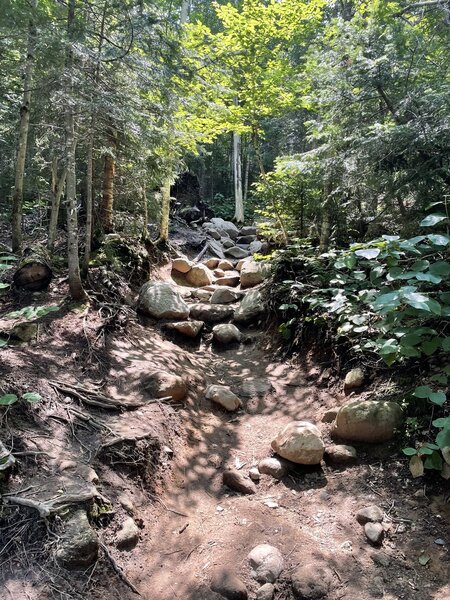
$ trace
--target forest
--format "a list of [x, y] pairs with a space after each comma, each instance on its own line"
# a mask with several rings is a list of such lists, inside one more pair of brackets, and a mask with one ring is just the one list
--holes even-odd
[[448, 600], [450, 596], [450, 411], [447, 398], [450, 370], [450, 0], [0, 0], [0, 584], [6, 598], [41, 600], [170, 600], [372, 600]]

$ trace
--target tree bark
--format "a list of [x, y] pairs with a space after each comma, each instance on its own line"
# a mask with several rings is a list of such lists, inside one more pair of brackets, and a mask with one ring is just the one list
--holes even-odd
[[60, 204], [66, 180], [67, 170], [66, 165], [58, 178], [58, 158], [54, 157], [52, 161], [52, 174], [51, 195], [52, 199], [50, 219], [49, 225], [47, 246], [49, 251], [53, 253], [56, 236]]
[[182, 0], [181, 11], [180, 21], [181, 25], [185, 24], [187, 22], [189, 14], [190, 4], [190, 0]]
[[170, 203], [170, 198], [171, 178], [167, 177], [163, 184], [161, 188], [162, 199], [161, 208], [161, 213], [160, 228], [159, 237], [156, 244], [166, 244], [168, 240], [169, 234], [169, 225]]
[[68, 43], [66, 55], [67, 85], [65, 120], [66, 166], [67, 164], [66, 187], [67, 217], [68, 261], [68, 276], [70, 293], [74, 300], [83, 300], [86, 296], [81, 280], [79, 262], [78, 235], [78, 225], [76, 199], [76, 143], [73, 98], [73, 52], [72, 45], [74, 41], [75, 13], [75, 0], [69, 0], [67, 23]]
[[37, 4], [37, 0], [32, 0], [28, 32], [27, 52], [25, 64], [24, 83], [24, 91], [20, 113], [20, 120], [16, 162], [15, 169], [15, 182], [12, 200], [12, 215], [11, 219], [12, 233], [12, 248], [14, 252], [20, 251], [22, 244], [23, 197], [23, 185], [28, 138], [30, 116], [31, 96], [31, 90], [34, 70], [36, 38], [36, 29], [34, 21], [34, 14]]
[[146, 188], [145, 183], [142, 188], [142, 201], [143, 219], [143, 223], [142, 238], [144, 241], [148, 239], [148, 205], [146, 193]]
[[242, 171], [241, 148], [241, 135], [235, 132], [233, 134], [233, 174], [234, 184], [235, 206], [235, 211], [234, 220], [238, 223], [244, 223], [244, 210], [242, 184]]
[[330, 197], [331, 191], [331, 186], [330, 182], [326, 182], [324, 186], [324, 201], [322, 211], [322, 218], [320, 235], [319, 250], [322, 252], [326, 252], [329, 247], [331, 235], [331, 201]]
[[109, 145], [109, 152], [104, 157], [104, 171], [103, 182], [102, 201], [100, 209], [100, 219], [103, 232], [110, 233], [114, 230], [113, 221], [114, 190], [115, 164], [115, 158], [117, 147], [117, 131], [111, 121], [108, 126], [107, 136]]

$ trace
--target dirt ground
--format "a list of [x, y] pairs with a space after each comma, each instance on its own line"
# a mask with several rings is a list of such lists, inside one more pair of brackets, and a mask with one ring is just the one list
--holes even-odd
[[[271, 455], [270, 441], [290, 420], [310, 420], [319, 424], [328, 443], [330, 426], [320, 422], [325, 410], [343, 403], [344, 395], [317, 384], [320, 366], [310, 361], [292, 362], [275, 360], [267, 332], [249, 328], [254, 342], [225, 350], [214, 349], [208, 336], [198, 343], [168, 338], [157, 323], [139, 321], [129, 310], [122, 329], [111, 334], [103, 331], [101, 317], [91, 309], [65, 309], [44, 318], [35, 344], [1, 350], [0, 372], [1, 391], [39, 391], [44, 402], [29, 408], [12, 407], [1, 414], [0, 439], [11, 448], [24, 452], [17, 471], [8, 484], [8, 494], [33, 486], [49, 496], [77, 481], [84, 490], [89, 480], [113, 508], [105, 518], [92, 521], [102, 543], [108, 548], [116, 568], [102, 550], [96, 564], [85, 571], [65, 572], [53, 560], [58, 524], [42, 522], [32, 510], [21, 507], [0, 526], [0, 597], [18, 600], [80, 599], [95, 600], [130, 600], [137, 597], [117, 573], [117, 565], [145, 600], [221, 600], [209, 587], [213, 572], [219, 567], [239, 576], [246, 584], [252, 600], [257, 589], [245, 557], [254, 546], [267, 542], [282, 550], [286, 566], [276, 586], [275, 600], [291, 600], [290, 575], [298, 565], [329, 566], [335, 575], [327, 600], [368, 600], [373, 598], [416, 600], [450, 600], [449, 526], [450, 506], [446, 501], [449, 486], [434, 475], [413, 481], [396, 443], [373, 446], [357, 446], [358, 462], [342, 470], [322, 464], [320, 468], [297, 468], [280, 482], [263, 474], [256, 495], [242, 496], [222, 486], [222, 472], [228, 465], [246, 472], [262, 458]], [[181, 405], [159, 402], [148, 404], [139, 383], [142, 375], [157, 368], [181, 374], [189, 384], [189, 399]], [[206, 385], [213, 383], [227, 384], [239, 395], [242, 382], [265, 381], [270, 389], [263, 397], [243, 398], [243, 409], [231, 415], [214, 406], [203, 396]], [[109, 411], [81, 404], [73, 397], [57, 392], [49, 380], [100, 387], [104, 395], [138, 407], [124, 412]], [[139, 435], [153, 443], [153, 460], [127, 461], [103, 451], [113, 431], [127, 437]], [[389, 528], [381, 549], [370, 546], [354, 516], [358, 509], [376, 503], [384, 510]], [[125, 493], [131, 499], [141, 531], [138, 546], [130, 552], [117, 550], [113, 541], [127, 513], [118, 500]], [[44, 303], [63, 299], [67, 290], [62, 280], [34, 300]], [[79, 410], [107, 425], [100, 431], [76, 415]], [[429, 558], [425, 566], [418, 562], [423, 555]]]

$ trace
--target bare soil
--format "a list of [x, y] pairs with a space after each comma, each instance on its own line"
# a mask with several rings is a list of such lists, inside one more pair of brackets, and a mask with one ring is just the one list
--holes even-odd
[[[209, 587], [213, 572], [219, 567], [238, 575], [246, 584], [252, 600], [258, 586], [251, 578], [246, 556], [255, 545], [267, 542], [281, 549], [286, 565], [276, 587], [275, 600], [291, 600], [290, 575], [299, 564], [328, 565], [335, 575], [327, 600], [368, 600], [374, 598], [416, 600], [450, 600], [449, 572], [450, 506], [446, 501], [448, 486], [435, 475], [413, 481], [396, 443], [358, 447], [358, 463], [345, 468], [297, 468], [280, 482], [263, 474], [256, 495], [242, 496], [222, 486], [222, 474], [225, 467], [247, 470], [270, 453], [270, 441], [283, 426], [295, 418], [319, 423], [326, 440], [330, 442], [328, 426], [320, 422], [325, 411], [343, 402], [344, 396], [317, 384], [320, 366], [309, 360], [298, 363], [274, 359], [270, 333], [249, 328], [253, 343], [218, 351], [207, 338], [198, 343], [166, 338], [158, 323], [138, 321], [129, 310], [120, 330], [110, 334], [102, 330], [102, 317], [92, 308], [67, 308], [42, 319], [37, 341], [30, 345], [1, 350], [0, 392], [38, 391], [45, 400], [31, 407], [15, 405], [1, 412], [0, 439], [18, 453], [18, 469], [3, 491], [48, 499], [75, 486], [79, 493], [94, 484], [109, 510], [91, 518], [94, 527], [116, 563], [116, 569], [102, 550], [96, 564], [85, 571], [64, 571], [52, 559], [58, 536], [58, 519], [47, 523], [29, 508], [0, 504], [0, 574], [1, 598], [43, 600], [51, 599], [130, 600], [136, 596], [117, 573], [117, 565], [145, 600], [221, 600]], [[140, 384], [142, 375], [157, 368], [182, 375], [189, 383], [189, 397], [183, 404], [156, 402], [149, 404]], [[265, 380], [272, 389], [262, 397], [244, 398], [244, 408], [236, 414], [225, 413], [203, 397], [208, 383], [225, 383], [239, 394], [242, 381]], [[132, 410], [110, 411], [80, 403], [74, 396], [59, 393], [48, 383], [55, 380], [101, 389], [102, 393], [124, 404], [142, 404]], [[355, 516], [357, 509], [374, 503], [383, 508], [389, 528], [381, 549], [370, 547]], [[127, 514], [119, 499], [125, 492], [134, 503], [134, 518], [141, 528], [139, 545], [130, 552], [116, 550], [115, 536]], [[63, 280], [33, 300], [43, 303], [62, 299], [67, 291]], [[125, 440], [122, 444], [107, 446], [118, 435]], [[424, 554], [430, 558], [425, 567], [418, 562]]]

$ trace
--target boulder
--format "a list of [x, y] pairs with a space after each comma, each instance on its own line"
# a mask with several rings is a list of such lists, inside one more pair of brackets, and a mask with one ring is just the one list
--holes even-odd
[[222, 237], [222, 235], [220, 231], [213, 227], [209, 227], [206, 231], [213, 239], [217, 241], [221, 241]]
[[357, 453], [356, 449], [352, 446], [346, 445], [330, 445], [325, 448], [325, 457], [326, 461], [332, 464], [339, 465], [354, 463], [357, 458]]
[[56, 550], [56, 558], [59, 563], [67, 568], [85, 568], [95, 563], [98, 556], [99, 542], [96, 534], [90, 525], [87, 516], [86, 511], [82, 509], [78, 509], [72, 514], [64, 524], [64, 531], [59, 537]]
[[387, 441], [393, 438], [396, 428], [401, 424], [403, 417], [403, 412], [399, 405], [394, 402], [388, 401], [366, 401], [356, 400], [348, 403], [341, 407], [337, 415], [332, 433], [335, 437], [356, 441], [372, 443], [377, 443]]
[[208, 302], [212, 296], [212, 292], [208, 290], [199, 288], [201, 289], [194, 290], [192, 293], [192, 297], [197, 299], [203, 302]]
[[258, 240], [254, 240], [256, 241], [251, 242], [249, 246], [249, 250], [251, 254], [261, 253], [263, 249], [263, 243]]
[[192, 262], [185, 258], [178, 258], [172, 261], [172, 269], [178, 272], [183, 274], [187, 273], [191, 270], [192, 266]]
[[161, 398], [171, 396], [174, 400], [179, 401], [183, 400], [187, 396], [188, 388], [182, 377], [163, 371], [153, 371], [142, 378], [142, 385], [152, 398]]
[[214, 279], [213, 274], [210, 269], [203, 264], [195, 264], [190, 271], [186, 274], [186, 280], [192, 285], [197, 287], [201, 287], [209, 285], [213, 283]]
[[280, 458], [274, 457], [269, 457], [261, 460], [258, 465], [258, 471], [263, 474], [267, 474], [277, 479], [281, 479], [289, 473], [291, 466], [288, 462]]
[[366, 537], [370, 543], [376, 545], [380, 545], [383, 540], [385, 532], [383, 526], [379, 523], [375, 523], [369, 522], [364, 525], [364, 530]]
[[346, 391], [358, 388], [363, 386], [365, 377], [364, 372], [360, 367], [352, 369], [346, 374], [344, 382], [344, 388]]
[[241, 271], [242, 267], [246, 262], [251, 261], [254, 259], [250, 256], [239, 260], [236, 265], [235, 269], [239, 272]]
[[133, 549], [137, 544], [139, 540], [139, 530], [133, 518], [129, 517], [123, 523], [121, 528], [118, 532], [116, 536], [116, 545], [119, 550], [125, 550], [129, 551]]
[[256, 595], [256, 600], [272, 600], [275, 592], [275, 588], [273, 584], [269, 583], [266, 583], [257, 590]]
[[249, 477], [253, 480], [251, 481], [259, 482], [261, 478], [261, 475], [257, 467], [253, 467], [249, 469]]
[[256, 236], [257, 232], [256, 226], [243, 226], [239, 231], [239, 236], [245, 236], [252, 235]]
[[226, 249], [233, 247], [235, 245], [233, 241], [229, 238], [222, 238], [221, 240], [222, 246]]
[[207, 268], [210, 269], [215, 269], [218, 267], [219, 263], [220, 262], [218, 258], [213, 257], [208, 259], [204, 262], [204, 263]]
[[241, 402], [239, 398], [226, 386], [220, 385], [210, 385], [206, 391], [206, 398], [217, 404], [221, 405], [222, 407], [231, 412], [236, 410], [241, 407]]
[[333, 574], [330, 569], [318, 565], [314, 563], [298, 567], [291, 576], [292, 587], [295, 598], [302, 600], [317, 600], [327, 597], [333, 580]]
[[212, 591], [217, 593], [228, 600], [247, 600], [248, 596], [247, 590], [245, 584], [235, 575], [227, 570], [222, 569], [215, 572], [212, 577], [211, 586], [210, 585]]
[[222, 287], [215, 290], [212, 295], [210, 299], [210, 304], [227, 304], [232, 303], [238, 301], [242, 297], [243, 293], [232, 289], [227, 287]]
[[227, 256], [229, 256], [236, 259], [241, 259], [246, 257], [250, 255], [249, 254], [248, 251], [241, 248], [237, 246], [233, 246], [225, 250], [224, 253]]
[[265, 262], [247, 261], [243, 265], [240, 272], [241, 280], [241, 286], [244, 290], [244, 288], [253, 287], [263, 282], [270, 274], [270, 264]]
[[249, 245], [256, 240], [256, 235], [250, 235], [240, 236], [236, 239], [236, 245]]
[[220, 218], [212, 218], [211, 223], [219, 230], [225, 231], [231, 239], [235, 239], [239, 236], [239, 231], [237, 227], [233, 223], [229, 221], [225, 221], [224, 219]]
[[214, 272], [214, 276], [218, 278], [226, 276], [225, 275], [225, 271], [221, 270], [223, 269], [216, 268], [218, 269], [214, 269], [213, 274]]
[[267, 544], [262, 544], [255, 547], [248, 555], [248, 559], [252, 570], [251, 573], [252, 577], [261, 583], [273, 583], [277, 580], [284, 568], [284, 561], [281, 553], [277, 548]]
[[332, 423], [335, 419], [339, 411], [339, 407], [338, 407], [327, 410], [326, 412], [325, 412], [321, 420], [325, 423]]
[[361, 509], [356, 513], [356, 519], [360, 525], [364, 525], [369, 522], [374, 523], [381, 523], [383, 520], [384, 514], [381, 508], [376, 505], [372, 505]]
[[213, 327], [213, 340], [221, 344], [225, 344], [236, 343], [240, 342], [242, 335], [238, 328], [232, 324], [220, 324]]
[[167, 329], [176, 331], [183, 335], [187, 337], [193, 338], [197, 337], [204, 325], [202, 321], [191, 320], [193, 321], [184, 321], [173, 323], [168, 323], [166, 326]]
[[228, 470], [223, 473], [223, 484], [233, 490], [245, 494], [254, 494], [257, 490], [255, 485], [253, 481], [248, 477], [244, 475], [241, 471], [235, 470]]
[[239, 272], [235, 271], [227, 271], [223, 276], [216, 279], [216, 284], [222, 286], [226, 286], [235, 287], [239, 284], [240, 280], [240, 276]]
[[224, 259], [225, 260], [221, 260], [218, 265], [218, 268], [223, 270], [224, 271], [233, 271], [234, 269], [233, 263], [231, 261]]
[[295, 421], [288, 424], [277, 436], [272, 442], [271, 446], [274, 451], [282, 457], [295, 463], [309, 465], [319, 464], [323, 458], [324, 450], [324, 446], [319, 429], [311, 423], [304, 421]]
[[263, 295], [259, 290], [252, 290], [246, 294], [235, 313], [234, 320], [241, 323], [248, 323], [256, 320], [264, 314], [265, 310]]
[[231, 317], [234, 313], [234, 309], [229, 306], [225, 306], [216, 304], [195, 304], [191, 306], [190, 314], [191, 318], [208, 322], [219, 322]]
[[150, 281], [144, 284], [140, 291], [138, 301], [138, 310], [147, 315], [160, 319], [186, 319], [189, 315], [189, 307], [179, 294], [170, 283]]

